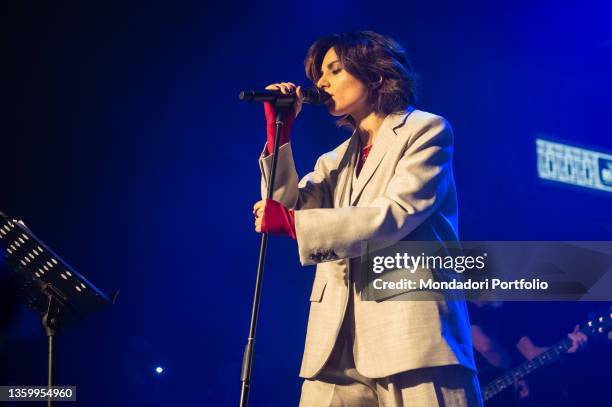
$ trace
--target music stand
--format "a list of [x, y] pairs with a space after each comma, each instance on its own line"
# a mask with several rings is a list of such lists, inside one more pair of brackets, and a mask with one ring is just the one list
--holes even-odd
[[[6, 251], [5, 262], [9, 269], [15, 272], [20, 284], [21, 292], [28, 306], [40, 314], [48, 341], [48, 387], [53, 386], [54, 363], [53, 341], [58, 329], [63, 326], [72, 325], [85, 318], [96, 311], [115, 302], [118, 290], [111, 299], [78, 273], [49, 248], [39, 239], [20, 221], [12, 220], [0, 211], [0, 244]], [[52, 406], [52, 400], [48, 398], [48, 406]]]

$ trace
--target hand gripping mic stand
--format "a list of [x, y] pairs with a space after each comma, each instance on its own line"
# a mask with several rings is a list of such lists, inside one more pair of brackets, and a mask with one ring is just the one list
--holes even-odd
[[[248, 338], [244, 353], [241, 375], [241, 384], [240, 407], [246, 407], [248, 404], [248, 400], [251, 383], [255, 338], [261, 292], [265, 258], [267, 249], [268, 237], [268, 233], [262, 233], [261, 240], [259, 257], [254, 294]], [[294, 99], [285, 99], [280, 97], [273, 102], [275, 107], [276, 114], [275, 127], [275, 139], [271, 170], [269, 180], [267, 187], [267, 199], [272, 199], [273, 195], [276, 169], [277, 165], [281, 131], [285, 123], [284, 121], [287, 110], [292, 109]]]

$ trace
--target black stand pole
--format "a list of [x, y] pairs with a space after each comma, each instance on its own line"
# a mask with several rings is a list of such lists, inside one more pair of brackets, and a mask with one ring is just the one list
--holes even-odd
[[[53, 385], [54, 359], [53, 345], [54, 335], [53, 333], [48, 334], [48, 387], [50, 391]], [[53, 401], [50, 397], [47, 402], [47, 407], [52, 407]]]
[[[47, 311], [42, 317], [42, 323], [48, 338], [48, 389], [51, 390], [54, 382], [54, 358], [55, 360], [54, 351], [54, 340], [59, 322], [59, 317], [61, 314], [62, 303], [51, 293], [52, 290], [46, 289], [49, 301]], [[48, 397], [47, 404], [48, 407], [53, 407], [53, 400]]]
[[[263, 233], [261, 239], [259, 258], [256, 279], [249, 331], [247, 342], [244, 353], [241, 375], [241, 384], [240, 407], [247, 407], [251, 381], [253, 363], [254, 347], [256, 330], [262, 285], [265, 257], [267, 249], [268, 237], [268, 233]], [[277, 112], [275, 124], [276, 126], [274, 148], [272, 160], [272, 166], [269, 179], [267, 193], [267, 199], [273, 199], [274, 184], [279, 148], [281, 130], [284, 125], [285, 110], [288, 106], [277, 103], [275, 107]]]

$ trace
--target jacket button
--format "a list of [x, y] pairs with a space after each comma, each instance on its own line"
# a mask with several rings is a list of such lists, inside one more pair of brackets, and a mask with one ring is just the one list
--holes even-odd
[[315, 252], [311, 254], [310, 257], [313, 260], [320, 260], [322, 256], [323, 255], [319, 252]]

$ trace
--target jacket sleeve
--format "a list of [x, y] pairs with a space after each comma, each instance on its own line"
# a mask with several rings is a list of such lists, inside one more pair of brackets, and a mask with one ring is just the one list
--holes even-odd
[[328, 261], [361, 256], [361, 241], [379, 241], [391, 244], [400, 240], [418, 227], [436, 208], [446, 195], [452, 172], [451, 168], [453, 135], [450, 127], [444, 119], [436, 116], [426, 122], [422, 128], [409, 139], [404, 153], [396, 166], [394, 174], [387, 186], [384, 195], [375, 199], [366, 207], [351, 207], [328, 209], [312, 209], [295, 211], [295, 222], [300, 261], [304, 265]]
[[[273, 199], [282, 203], [285, 207], [295, 210], [317, 208], [332, 208], [332, 188], [329, 173], [329, 161], [325, 155], [321, 156], [317, 161], [314, 170], [299, 181], [292, 154], [290, 141], [280, 147], [274, 186]], [[266, 198], [272, 163], [272, 156], [264, 156], [263, 152], [259, 162], [262, 175], [261, 182], [261, 193], [262, 199]]]

